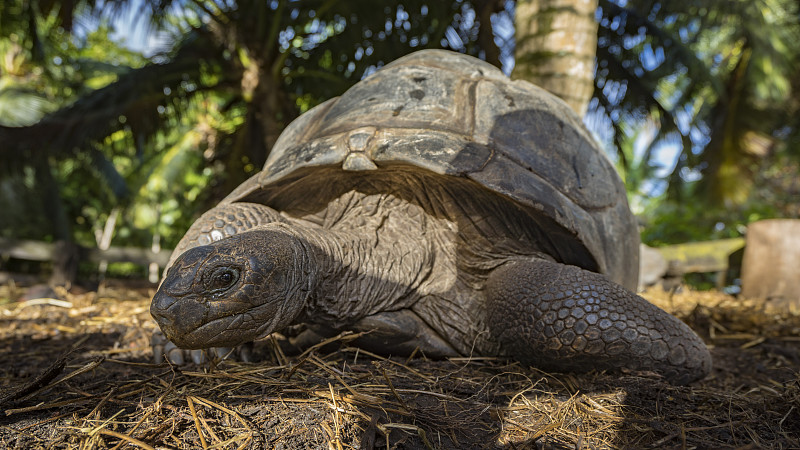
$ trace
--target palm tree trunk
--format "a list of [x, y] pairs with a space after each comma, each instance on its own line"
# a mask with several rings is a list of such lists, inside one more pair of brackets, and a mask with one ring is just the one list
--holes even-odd
[[515, 67], [511, 77], [526, 80], [538, 85], [563, 99], [581, 116], [585, 113], [594, 89], [594, 67], [596, 52], [598, 23], [594, 20], [599, 0], [517, 0], [515, 22], [516, 34]]
[[478, 41], [479, 45], [483, 51], [485, 60], [498, 68], [502, 68], [501, 55], [500, 49], [496, 43], [491, 18], [493, 14], [503, 9], [503, 0], [478, 0], [474, 2], [474, 6], [477, 13], [480, 26], [478, 28]]

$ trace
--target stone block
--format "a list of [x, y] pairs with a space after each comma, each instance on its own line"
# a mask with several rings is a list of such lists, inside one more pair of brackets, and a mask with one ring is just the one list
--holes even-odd
[[667, 272], [668, 267], [668, 263], [659, 250], [648, 246], [644, 244], [640, 244], [640, 257], [639, 261], [640, 265], [638, 290], [641, 291], [647, 287], [661, 282]]
[[746, 297], [800, 303], [800, 220], [790, 219], [772, 219], [751, 223], [748, 228], [742, 266], [742, 295]]

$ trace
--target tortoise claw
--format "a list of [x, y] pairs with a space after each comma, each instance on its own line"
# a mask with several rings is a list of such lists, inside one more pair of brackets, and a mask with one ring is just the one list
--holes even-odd
[[175, 346], [172, 342], [168, 342], [164, 349], [164, 354], [169, 362], [174, 365], [182, 365], [185, 363], [184, 352], [183, 350]]
[[160, 364], [166, 361], [173, 365], [185, 365], [188, 361], [197, 364], [203, 364], [212, 360], [216, 361], [231, 360], [246, 362], [253, 362], [253, 347], [252, 343], [246, 343], [236, 347], [215, 347], [207, 349], [199, 349], [191, 350], [179, 348], [165, 337], [163, 333], [159, 330], [154, 333], [151, 339], [151, 347], [153, 351], [153, 360], [155, 364]]
[[189, 350], [188, 352], [190, 353], [192, 362], [199, 365], [207, 361], [207, 358], [205, 353], [204, 350], [199, 349], [195, 349], [193, 350]]

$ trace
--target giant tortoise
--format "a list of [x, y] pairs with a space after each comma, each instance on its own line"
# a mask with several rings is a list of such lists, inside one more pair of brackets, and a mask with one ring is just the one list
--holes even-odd
[[549, 370], [625, 369], [657, 372], [673, 383], [686, 383], [709, 373], [711, 357], [702, 340], [682, 322], [631, 292], [638, 278], [638, 233], [619, 176], [573, 112], [559, 99], [524, 81], [511, 81], [496, 68], [472, 57], [441, 50], [424, 50], [390, 63], [342, 94], [301, 115], [281, 134], [262, 171], [245, 182], [193, 224], [177, 247], [150, 309], [167, 339], [183, 350], [235, 346], [303, 322], [321, 334], [350, 329], [372, 332], [360, 337], [360, 345], [394, 354], [418, 351], [432, 357], [459, 355], [500, 355]]

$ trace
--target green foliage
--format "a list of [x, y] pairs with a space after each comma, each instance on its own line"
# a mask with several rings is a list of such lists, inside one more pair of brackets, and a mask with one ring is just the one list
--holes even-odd
[[[126, 49], [120, 48], [108, 40], [108, 27], [100, 26], [81, 40], [75, 39], [55, 24], [51, 18], [43, 18], [36, 29], [44, 33], [38, 44], [47, 54], [46, 64], [38, 63], [29, 39], [23, 39], [20, 34], [11, 33], [0, 41], [0, 125], [23, 127], [35, 123], [47, 114], [55, 114], [58, 108], [67, 107], [77, 98], [115, 81], [120, 73], [128, 67], [144, 64], [144, 58]], [[95, 147], [88, 151], [51, 168], [46, 156], [28, 152], [16, 156], [28, 162], [22, 166], [14, 163], [14, 158], [4, 158], [1, 171], [6, 174], [0, 185], [0, 206], [5, 212], [0, 218], [0, 232], [5, 236], [53, 239], [56, 232], [50, 224], [59, 220], [51, 207], [53, 203], [51, 188], [55, 185], [64, 186], [65, 192], [74, 202], [91, 203], [97, 199], [107, 199], [108, 184], [86, 183], [103, 170], [109, 172], [108, 179], [113, 182], [116, 171]], [[3, 148], [14, 152], [12, 141], [4, 140]], [[125, 187], [112, 186], [112, 192], [120, 193]], [[54, 139], [52, 135], [44, 134], [39, 139]], [[84, 205], [78, 205], [69, 211], [79, 211]], [[78, 214], [70, 213], [70, 217], [77, 218]]]
[[601, 121], [614, 129], [614, 141], [621, 149], [626, 127], [648, 120], [658, 124], [658, 141], [679, 146], [682, 151], [669, 177], [669, 197], [677, 200], [684, 191], [682, 185], [700, 176], [703, 180], [693, 191], [695, 201], [730, 206], [746, 203], [759, 162], [764, 158], [791, 149], [781, 145], [788, 133], [796, 134], [798, 101], [792, 99], [791, 86], [800, 68], [800, 46], [787, 44], [800, 40], [800, 22], [796, 2], [785, 0], [743, 0], [705, 3], [688, 2], [612, 1], [600, 1], [602, 15], [600, 24], [594, 112], [602, 117]]
[[[747, 225], [756, 221], [774, 218], [800, 218], [800, 161], [789, 155], [779, 153], [775, 157], [764, 160], [755, 176], [752, 189], [743, 203], [733, 206], [726, 206], [693, 200], [703, 197], [697, 193], [697, 189], [703, 189], [702, 180], [683, 184], [677, 200], [664, 192], [655, 196], [645, 196], [629, 191], [632, 205], [637, 205], [643, 208], [638, 210], [634, 209], [644, 222], [642, 241], [653, 246], [657, 246], [744, 236]], [[651, 182], [659, 178], [650, 178]]]
[[[645, 126], [631, 131], [627, 126], [621, 127], [624, 134], [618, 138], [619, 146], [616, 150], [615, 166], [625, 185], [631, 210], [636, 214], [642, 213], [643, 208], [654, 200], [654, 191], [658, 188], [662, 181], [657, 173], [664, 168], [654, 161], [653, 154], [657, 147], [657, 142], [654, 138], [654, 126]], [[615, 152], [609, 151], [613, 158]]]
[[[487, 41], [485, 33], [476, 33], [481, 19], [490, 31], [486, 13], [494, 13], [495, 4], [476, 13], [472, 3], [459, 0], [444, 2], [389, 1], [377, 7], [371, 0], [294, 2], [290, 0], [223, 2], [204, 0], [181, 2], [143, 0], [138, 14], [155, 31], [166, 32], [165, 50], [147, 59], [109, 40], [108, 18], [123, 13], [136, 2], [13, 0], [0, 6], [0, 47], [14, 65], [0, 71], [0, 110], [16, 112], [0, 120], [0, 173], [10, 176], [2, 181], [0, 204], [15, 212], [0, 221], [0, 231], [9, 236], [63, 239], [67, 236], [87, 246], [99, 241], [109, 218], [117, 215], [114, 244], [148, 246], [156, 239], [167, 248], [174, 245], [194, 218], [261, 166], [282, 127], [300, 113], [341, 92], [381, 65], [419, 48], [445, 46], [480, 55]], [[83, 36], [74, 26], [76, 18], [100, 21], [100, 27]], [[26, 182], [11, 174], [26, 171]]]
[[[113, 244], [147, 246], [158, 240], [165, 247], [173, 246], [195, 217], [261, 167], [282, 128], [299, 114], [340, 93], [387, 62], [421, 48], [444, 47], [483, 57], [497, 64], [514, 49], [495, 25], [504, 21], [510, 27], [513, 1], [324, 0], [292, 1], [157, 0], [98, 2], [91, 0], [12, 0], [0, 3], [0, 210], [0, 233], [9, 236], [55, 239], [69, 237], [88, 246], [97, 242], [108, 219], [119, 211]], [[594, 110], [602, 126], [612, 129], [619, 165], [635, 208], [653, 218], [644, 238], [655, 244], [735, 235], [749, 219], [784, 215], [792, 207], [762, 206], [764, 191], [749, 189], [747, 179], [760, 179], [762, 155], [798, 155], [798, 86], [798, 37], [796, 4], [783, 0], [713, 2], [703, 7], [688, 1], [666, 2], [601, 0]], [[166, 34], [162, 51], [146, 58], [110, 40], [110, 18], [134, 7], [152, 29]], [[681, 147], [680, 159], [666, 176], [654, 156], [664, 143]], [[708, 206], [713, 193], [745, 205], [737, 208]], [[75, 26], [78, 18], [99, 23], [90, 33]]]
[[641, 237], [643, 243], [656, 247], [666, 245], [738, 237], [744, 236], [747, 224], [760, 220], [779, 217], [780, 213], [777, 208], [769, 204], [756, 201], [749, 202], [739, 208], [734, 209], [726, 208], [712, 208], [702, 202], [686, 201], [677, 202], [673, 200], [661, 198], [659, 202], [654, 202], [641, 214], [645, 222]]

